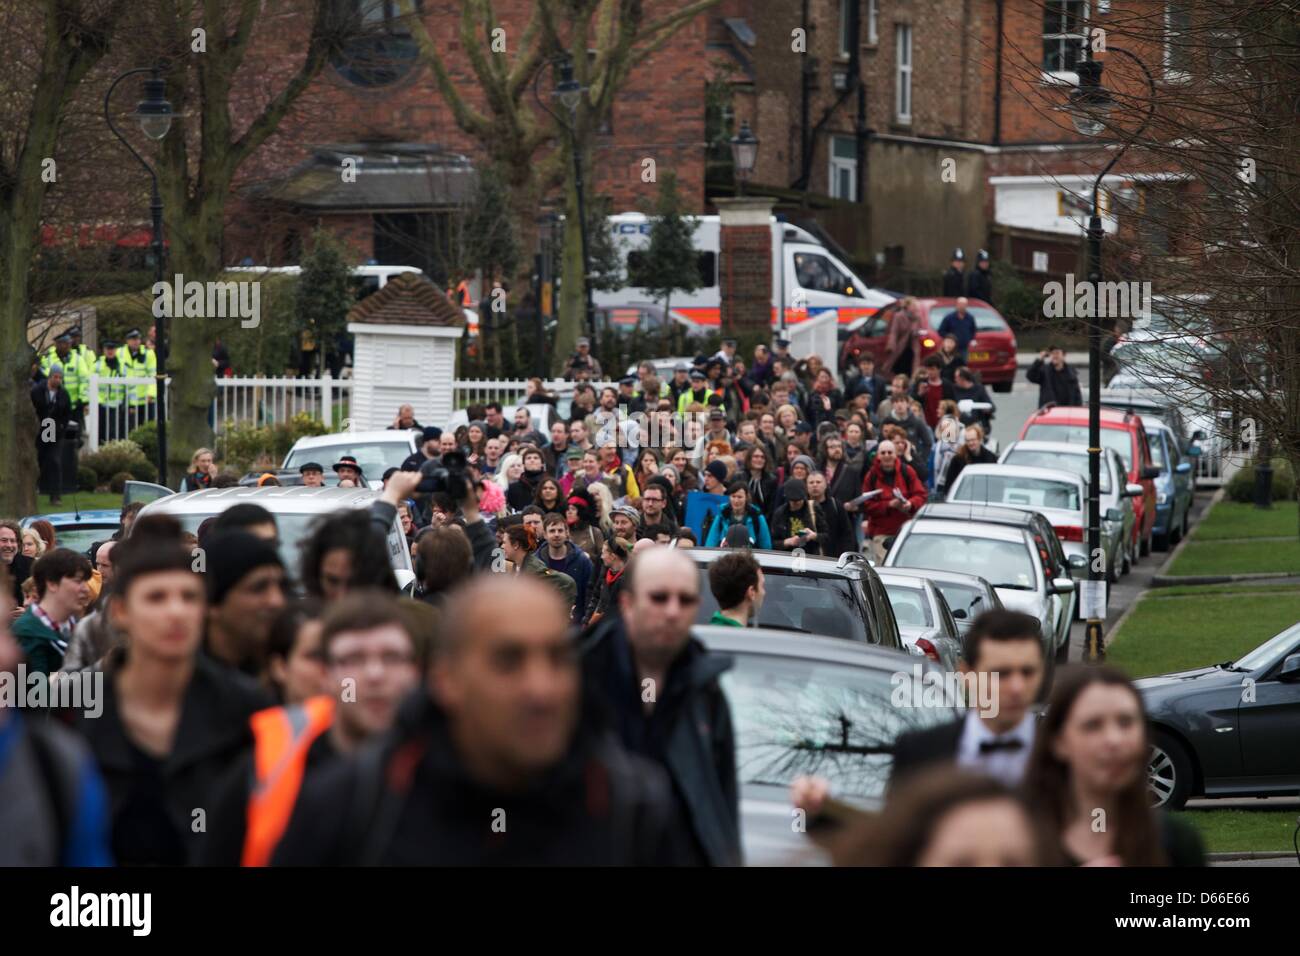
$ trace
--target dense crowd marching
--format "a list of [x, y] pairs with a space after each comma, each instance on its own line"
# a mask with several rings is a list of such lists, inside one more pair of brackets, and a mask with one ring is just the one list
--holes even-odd
[[[663, 382], [650, 361], [615, 386], [596, 388], [603, 372], [583, 339], [565, 369], [574, 386], [570, 411], [541, 434], [525, 405], [509, 421], [498, 403], [475, 408], [457, 430], [419, 426], [413, 407], [400, 408], [392, 427], [420, 430], [420, 450], [383, 476], [383, 489], [369, 509], [321, 515], [304, 544], [298, 567], [284, 566], [275, 516], [253, 503], [234, 505], [189, 534], [174, 519], [123, 509], [120, 531], [86, 555], [58, 546], [52, 527], [0, 522], [0, 602], [13, 601], [0, 636], [0, 671], [50, 683], [46, 708], [0, 707], [0, 864], [734, 864], [743, 862], [736, 742], [721, 677], [731, 663], [693, 637], [702, 577], [686, 546], [731, 548], [706, 574], [723, 626], [752, 624], [764, 598], [763, 574], [750, 548], [833, 555], [865, 549], [875, 552], [969, 463], [993, 460], [984, 443], [996, 410], [965, 358], [966, 328], [949, 328], [936, 356], [897, 355], [884, 369], [863, 353], [841, 386], [817, 356], [796, 359], [783, 339], [744, 360], [729, 340], [717, 354], [678, 364]], [[900, 738], [884, 813], [868, 816], [842, 803], [816, 778], [796, 780], [791, 798], [812, 837], [840, 863], [1197, 863], [1196, 838], [1147, 809], [1143, 705], [1129, 681], [1106, 668], [1059, 672], [1042, 722], [1030, 715], [1045, 669], [1036, 620], [997, 609], [976, 620], [966, 644], [966, 667], [999, 678], [995, 711]], [[419, 577], [413, 596], [399, 593], [385, 536], [398, 519]], [[197, 450], [185, 490], [226, 484], [208, 449]], [[55, 688], [100, 680], [95, 709], [58, 705]], [[354, 458], [329, 464], [344, 486], [368, 481]], [[322, 485], [326, 465], [306, 463], [303, 484]], [[526, 403], [556, 404], [535, 381]], [[1110, 815], [1107, 828], [1094, 827], [1096, 808]]]

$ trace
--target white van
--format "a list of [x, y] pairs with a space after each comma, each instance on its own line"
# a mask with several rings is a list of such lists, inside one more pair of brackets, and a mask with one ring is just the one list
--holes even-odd
[[[773, 327], [779, 327], [781, 303], [785, 302], [784, 317], [786, 326], [795, 325], [831, 310], [837, 311], [840, 330], [856, 328], [897, 297], [871, 288], [808, 231], [772, 217], [768, 217], [772, 236], [772, 284], [771, 295]], [[677, 293], [672, 297], [670, 308], [674, 319], [690, 327], [716, 327], [720, 325], [720, 225], [719, 216], [700, 216], [693, 240], [698, 251], [702, 286], [693, 293]], [[623, 213], [606, 219], [625, 264], [648, 246], [652, 218], [640, 213]], [[628, 286], [613, 292], [593, 292], [596, 309], [651, 305], [654, 301], [646, 289]]]

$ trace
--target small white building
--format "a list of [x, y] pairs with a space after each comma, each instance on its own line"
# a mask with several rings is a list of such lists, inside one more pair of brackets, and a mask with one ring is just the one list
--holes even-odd
[[349, 416], [354, 430], [388, 427], [402, 403], [411, 403], [418, 421], [432, 424], [445, 422], [453, 412], [453, 383], [460, 340], [465, 330], [465, 315], [448, 300], [445, 293], [422, 274], [410, 273], [393, 277], [382, 289], [358, 303], [349, 313], [347, 330], [355, 336], [352, 395]]

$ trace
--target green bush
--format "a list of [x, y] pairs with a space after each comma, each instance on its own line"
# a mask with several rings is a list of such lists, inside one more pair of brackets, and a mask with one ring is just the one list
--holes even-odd
[[[1294, 500], [1296, 493], [1296, 481], [1290, 462], [1284, 459], [1272, 459], [1273, 469], [1271, 487], [1274, 500]], [[1236, 472], [1228, 484], [1227, 495], [1233, 501], [1247, 503], [1253, 502], [1255, 482], [1254, 461]]]
[[158, 477], [158, 472], [157, 467], [153, 462], [146, 460], [141, 460], [132, 463], [129, 470], [132, 478], [138, 481], [156, 482]]
[[111, 493], [120, 494], [124, 491], [126, 482], [132, 480], [132, 475], [126, 471], [122, 471], [111, 476], [109, 484]]
[[246, 423], [225, 422], [217, 441], [218, 456], [225, 466], [242, 474], [253, 468], [259, 460], [272, 466], [277, 465], [299, 438], [326, 434], [331, 431], [328, 425], [303, 413], [299, 413], [288, 421], [271, 426], [256, 426]]
[[133, 463], [141, 461], [149, 462], [139, 445], [129, 439], [123, 439], [102, 444], [97, 451], [83, 455], [82, 463], [94, 469], [100, 482], [107, 482], [120, 473], [129, 472]]
[[78, 466], [78, 490], [84, 492], [94, 492], [99, 484], [99, 478], [95, 469], [83, 463]]
[[157, 425], [156, 421], [149, 421], [138, 426], [129, 433], [128, 438], [140, 447], [144, 456], [148, 461], [153, 462], [157, 460], [158, 450]]

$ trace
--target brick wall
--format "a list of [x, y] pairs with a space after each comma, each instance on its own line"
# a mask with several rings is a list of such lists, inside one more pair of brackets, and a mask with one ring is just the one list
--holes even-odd
[[772, 286], [771, 229], [765, 226], [729, 226], [722, 229], [720, 242], [722, 267], [720, 276], [721, 298], [721, 320], [724, 331], [735, 333], [756, 329], [765, 330], [770, 326], [772, 311]]

